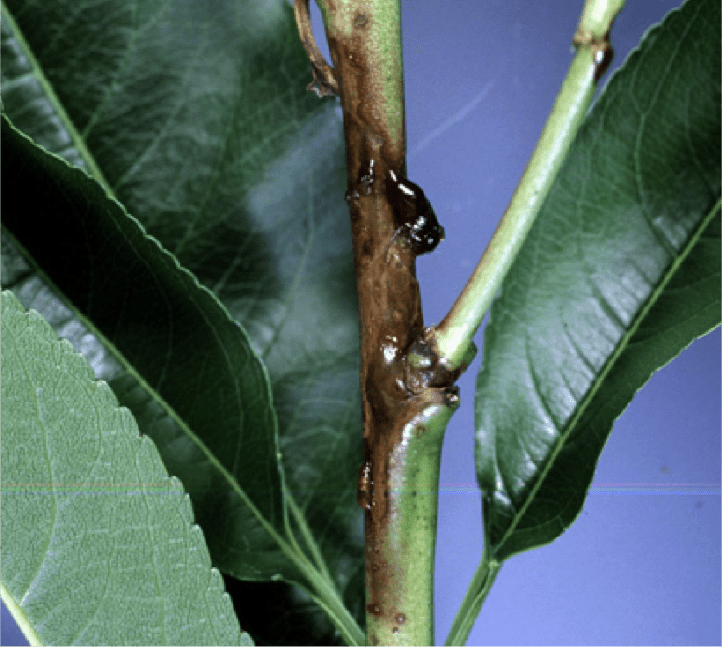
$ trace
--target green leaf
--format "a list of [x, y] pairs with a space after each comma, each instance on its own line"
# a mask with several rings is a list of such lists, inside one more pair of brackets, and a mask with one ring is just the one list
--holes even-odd
[[[333, 101], [321, 102], [304, 90], [312, 75], [286, 0], [232, 0], [210, 4], [178, 0], [169, 11], [166, 3], [149, 0], [136, 7], [123, 0], [106, 0], [102, 6], [77, 0], [10, 0], [3, 4], [3, 102], [12, 122], [47, 149], [84, 168], [221, 301], [248, 334], [252, 346], [269, 370], [287, 491], [292, 495], [292, 527], [306, 553], [334, 579], [359, 618], [363, 618], [363, 514], [356, 502], [356, 476], [363, 458], [358, 373], [358, 321], [348, 216], [344, 201], [345, 177], [342, 126]], [[5, 249], [4, 257], [23, 304], [43, 310], [57, 331], [90, 356], [96, 373], [106, 376], [120, 401], [132, 410], [142, 430], [156, 437], [170, 471], [195, 474], [198, 457], [174, 442], [176, 421], [147, 389], [142, 375], [127, 371], [110, 347], [91, 334], [98, 326], [78, 305], [63, 315], [57, 298], [82, 289], [81, 274], [69, 270], [58, 277], [32, 249], [34, 235], [44, 235], [40, 224], [18, 243], [53, 286], [40, 288], [34, 269], [22, 265], [16, 251]], [[210, 551], [220, 568], [241, 578], [289, 575], [282, 555], [267, 553], [268, 559], [255, 562], [257, 573], [228, 563], [209, 536]], [[82, 238], [64, 238], [64, 247], [46, 245], [42, 253], [55, 257], [54, 268], [73, 255], [96, 254]], [[195, 375], [204, 359], [199, 349], [181, 360], [185, 377]], [[163, 339], [154, 344], [134, 345], [123, 354], [163, 354]], [[96, 268], [108, 281], [91, 287], [109, 291], [117, 277], [101, 262]], [[220, 389], [232, 388], [233, 374], [220, 371], [213, 380]]]
[[[32, 186], [34, 190], [5, 199], [3, 224], [62, 293], [75, 319], [83, 319], [127, 373], [124, 385], [132, 375], [136, 385], [124, 398], [142, 413], [142, 430], [153, 438], [169, 470], [183, 481], [218, 566], [266, 579], [279, 572], [296, 574], [283, 555], [279, 540], [285, 533], [282, 473], [278, 466], [275, 420], [265, 369], [253, 352], [244, 331], [231, 320], [220, 304], [116, 203], [108, 198], [99, 185], [83, 172], [40, 150], [2, 119], [2, 147], [12, 164], [5, 168], [5, 181], [11, 186]], [[31, 296], [39, 289], [35, 281], [16, 281], [18, 293]]]
[[652, 30], [609, 83], [583, 127], [493, 307], [485, 341], [483, 366], [477, 380], [476, 419], [476, 466], [483, 499], [485, 533], [490, 557], [500, 560], [556, 539], [573, 521], [581, 510], [597, 461], [614, 422], [648, 378], [694, 340], [720, 323], [720, 73], [719, 4], [713, 0], [691, 0]]
[[106, 383], [94, 381], [91, 368], [67, 341], [59, 341], [47, 323], [34, 311], [27, 312], [9, 291], [1, 293], [3, 438], [2, 443], [2, 594], [30, 639], [40, 644], [197, 644], [220, 645], [253, 644], [248, 634], [242, 634], [218, 571], [212, 565], [200, 528], [194, 524], [190, 503], [178, 479], [169, 477], [151, 440], [141, 437], [129, 411], [120, 407]]

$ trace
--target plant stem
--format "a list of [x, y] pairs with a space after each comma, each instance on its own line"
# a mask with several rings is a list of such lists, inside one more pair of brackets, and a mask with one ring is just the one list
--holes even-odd
[[575, 136], [584, 119], [599, 80], [611, 61], [612, 51], [607, 38], [613, 21], [625, 0], [587, 0], [574, 39], [577, 52], [536, 147], [506, 211], [487, 248], [464, 289], [451, 309], [434, 333], [438, 352], [452, 367], [462, 366], [466, 355], [473, 344], [473, 337], [501, 285], [540, 209]]
[[309, 24], [307, 0], [296, 0], [295, 13], [301, 39], [313, 65], [314, 81], [309, 87], [321, 96], [339, 91], [343, 108], [348, 180], [347, 198], [351, 218], [360, 315], [360, 377], [363, 405], [365, 459], [359, 483], [359, 499], [365, 509], [367, 643], [373, 644], [421, 645], [433, 643], [433, 573], [440, 455], [445, 427], [459, 401], [452, 384], [458, 375], [440, 364], [426, 340], [414, 263], [418, 251], [397, 233], [398, 219], [414, 221], [418, 203], [399, 197], [397, 180], [405, 173], [405, 136], [399, 0], [333, 0], [321, 4], [334, 68], [322, 59]]
[[[278, 537], [277, 541], [285, 554], [295, 565], [303, 576], [305, 581], [299, 583], [304, 587], [315, 602], [324, 609], [331, 620], [348, 645], [364, 645], [364, 633], [345, 605], [333, 580], [326, 569], [313, 564], [300, 547], [296, 541], [291, 528], [287, 526], [288, 541], [282, 537]], [[310, 537], [306, 529], [304, 536], [315, 559], [319, 559], [320, 554], [317, 547], [312, 546], [308, 541]], [[292, 507], [292, 511], [296, 520], [303, 519], [294, 500]]]
[[364, 633], [339, 596], [334, 583], [321, 576], [317, 570], [309, 563], [305, 563], [301, 560], [296, 560], [296, 564], [300, 567], [311, 586], [309, 593], [316, 603], [323, 608], [344, 639], [348, 646], [364, 645]]
[[455, 408], [440, 403], [429, 407], [417, 418], [409, 422], [404, 429], [402, 442], [396, 447], [390, 460], [389, 471], [391, 477], [385, 502], [387, 523], [382, 532], [374, 535], [371, 542], [366, 542], [367, 562], [373, 571], [380, 565], [385, 565], [387, 585], [380, 590], [371, 581], [367, 609], [367, 633], [370, 644], [393, 645], [434, 645], [433, 602], [433, 581], [438, 501], [438, 487], [443, 436], [448, 422]]
[[[300, 509], [297, 503], [289, 491], [286, 495], [288, 509], [299, 529], [303, 538], [304, 542], [310, 553], [314, 563], [323, 577], [330, 582], [334, 582], [328, 570], [320, 549], [309, 527], [305, 516]], [[299, 553], [304, 553], [296, 541], [294, 533], [289, 523], [287, 527], [287, 532], [290, 539]]]
[[296, 551], [293, 559], [305, 575], [310, 586], [309, 593], [314, 601], [325, 610], [331, 620], [348, 645], [363, 645], [365, 636], [363, 632], [344, 604], [335, 583], [328, 570], [319, 548], [306, 522], [305, 516], [301, 512], [296, 501], [287, 492], [288, 507], [301, 532], [315, 564], [313, 564], [305, 558], [302, 550], [295, 540], [292, 529], [288, 526], [287, 531], [291, 542]]
[[492, 585], [502, 566], [502, 562], [489, 559], [485, 551], [450, 630], [445, 645], [464, 645], [480, 611], [481, 607], [489, 592]]

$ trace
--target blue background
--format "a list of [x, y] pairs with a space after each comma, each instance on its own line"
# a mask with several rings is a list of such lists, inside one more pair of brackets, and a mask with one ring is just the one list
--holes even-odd
[[[617, 423], [599, 463], [590, 495], [578, 521], [554, 544], [514, 557], [503, 567], [468, 641], [471, 645], [640, 644], [720, 644], [720, 335], [718, 330], [695, 344], [651, 379]], [[581, 0], [560, 0], [544, 3], [501, 0], [439, 2], [402, 0], [409, 177], [425, 189], [448, 236], [435, 252], [418, 260], [426, 324], [440, 321], [467, 279], [489, 239], [526, 164], [572, 58], [570, 44], [582, 5]], [[480, 357], [461, 379], [462, 405], [448, 427], [442, 465], [436, 585], [436, 641], [442, 645], [482, 551], [481, 511], [473, 462], [473, 387]], [[680, 2], [660, 0], [634, 0], [620, 13], [611, 35], [616, 54], [612, 70], [621, 63], [649, 26]], [[21, 644], [13, 622], [2, 607], [2, 644]], [[475, 342], [482, 348], [482, 331]]]
[[[577, 522], [553, 544], [512, 558], [501, 570], [468, 641], [470, 645], [720, 644], [720, 330], [697, 342], [653, 378], [618, 421], [600, 461], [589, 498]], [[419, 259], [418, 270], [427, 324], [440, 321], [465, 283], [504, 210], [536, 142], [570, 62], [570, 43], [583, 4], [577, 0], [549, 2], [458, 2], [404, 3], [404, 43], [409, 177], [424, 188], [448, 234], [435, 253]], [[448, 426], [442, 466], [436, 578], [436, 642], [442, 645], [482, 551], [481, 508], [473, 461], [473, 386], [480, 362], [479, 358], [461, 380], [462, 406]], [[611, 33], [617, 68], [648, 28], [681, 2], [634, 0], [620, 14]], [[484, 338], [480, 333], [475, 341], [480, 349]]]

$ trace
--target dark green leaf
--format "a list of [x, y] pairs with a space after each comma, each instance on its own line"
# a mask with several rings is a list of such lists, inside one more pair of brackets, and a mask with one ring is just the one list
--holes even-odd
[[213, 569], [201, 530], [194, 525], [190, 503], [177, 479], [169, 477], [151, 440], [139, 436], [137, 425], [128, 411], [120, 408], [107, 384], [94, 381], [91, 368], [69, 343], [59, 341], [46, 322], [35, 312], [26, 313], [10, 292], [2, 293], [2, 391], [3, 413], [2, 468], [2, 580], [6, 600], [36, 644], [110, 644], [231, 645], [252, 644], [247, 634], [242, 635], [218, 570]]
[[[254, 354], [242, 329], [232, 321], [217, 300], [168, 254], [85, 173], [42, 151], [10, 126], [3, 115], [2, 146], [6, 156], [14, 162], [4, 169], [4, 181], [10, 186], [32, 186], [34, 190], [5, 196], [3, 223], [62, 292], [75, 318], [84, 318], [120, 364], [143, 386], [127, 394], [126, 400], [138, 408], [137, 399], [146, 403], [144, 432], [147, 428], [171, 472], [180, 478], [193, 500], [197, 518], [205, 532], [217, 564], [246, 573], [248, 577], [265, 578], [282, 571], [294, 573], [282, 558], [278, 538], [284, 534], [285, 523], [282, 478], [277, 459], [276, 423], [264, 366]], [[32, 295], [38, 288], [31, 280], [15, 283], [21, 294]]]
[[616, 419], [653, 372], [671, 360], [694, 339], [718, 325], [720, 318], [720, 74], [719, 3], [713, 0], [691, 0], [648, 33], [641, 45], [610, 81], [580, 133], [492, 309], [485, 340], [484, 363], [477, 381], [476, 420], [476, 464], [483, 497], [485, 531], [491, 555], [499, 560], [554, 540], [571, 524], [580, 511], [600, 453]]
[[[152, 0], [136, 5], [120, 0], [107, 0], [101, 5], [73, 0], [11, 0], [3, 5], [3, 102], [10, 119], [39, 144], [87, 170], [220, 299], [248, 333], [252, 345], [268, 366], [277, 416], [286, 484], [296, 503], [292, 524], [310, 525], [311, 551], [317, 547], [348, 601], [363, 617], [363, 523], [355, 492], [357, 470], [362, 460], [356, 301], [348, 219], [343, 197], [345, 186], [342, 128], [333, 102], [321, 102], [304, 90], [312, 72], [295, 30], [290, 6], [283, 0], [248, 0], [205, 3], [181, 0], [172, 5]], [[52, 320], [56, 329], [93, 355], [95, 372], [106, 376], [122, 403], [131, 408], [143, 431], [169, 447], [163, 457], [172, 473], [195, 471], [196, 456], [170, 444], [176, 425], [133, 372], [126, 373], [112, 351], [81, 328], [83, 320], [97, 327], [87, 314], [76, 310]], [[14, 276], [26, 284], [21, 296], [26, 306], [58, 309], [56, 297], [74, 291], [78, 276], [66, 272], [67, 285], [45, 270], [56, 291], [40, 288], [31, 270], [16, 269]], [[45, 252], [60, 258], [83, 252], [85, 241], [76, 238]], [[201, 352], [182, 361], [187, 374], [197, 373]], [[240, 577], [254, 577], [248, 570], [229, 568], [226, 561], [218, 566]], [[217, 374], [215, 385], [227, 389], [229, 374]], [[44, 260], [34, 256], [33, 262], [43, 268]], [[18, 240], [26, 251], [31, 242]]]

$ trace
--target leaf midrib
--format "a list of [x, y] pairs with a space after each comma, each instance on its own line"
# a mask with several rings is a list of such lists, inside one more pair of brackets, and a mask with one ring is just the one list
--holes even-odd
[[59, 119], [66, 129], [74, 146], [87, 166], [86, 170], [95, 180], [99, 182], [107, 194], [114, 199], [117, 199], [110, 187], [95, 159], [87, 147], [83, 137], [64, 108], [55, 91], [53, 85], [43, 72], [41, 66], [33, 53], [11, 13], [4, 2], [1, 4], [3, 20], [7, 21], [15, 39], [29, 62], [34, 75]]

